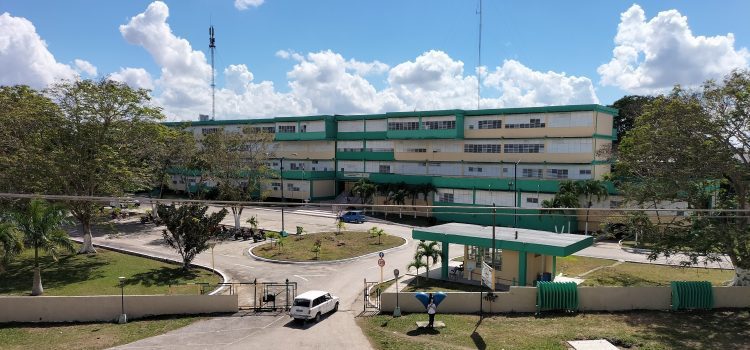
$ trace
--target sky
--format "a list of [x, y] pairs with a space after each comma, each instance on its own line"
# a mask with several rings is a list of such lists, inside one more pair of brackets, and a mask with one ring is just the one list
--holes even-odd
[[[644, 1], [636, 2], [591, 0], [571, 1], [482, 1], [481, 64], [479, 58], [479, 0], [292, 1], [288, 0], [182, 0], [178, 1], [0, 0], [0, 85], [27, 84], [40, 90], [63, 79], [112, 79], [152, 91], [153, 103], [163, 108], [168, 120], [196, 120], [199, 114], [211, 114], [211, 64], [208, 46], [208, 26], [215, 26], [216, 119], [329, 114], [367, 114], [419, 110], [495, 108], [595, 103], [607, 105], [627, 94], [662, 94], [675, 85], [698, 87], [706, 79], [719, 79], [732, 70], [750, 67], [750, 26], [746, 17], [750, 10], [750, 1]], [[478, 78], [482, 97], [478, 102]]]

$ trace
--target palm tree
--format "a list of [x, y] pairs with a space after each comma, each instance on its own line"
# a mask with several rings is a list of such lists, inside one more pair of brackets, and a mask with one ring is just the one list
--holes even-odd
[[39, 262], [39, 249], [46, 251], [56, 262], [60, 249], [71, 253], [75, 251], [74, 242], [70, 240], [67, 233], [62, 227], [67, 221], [67, 211], [58, 205], [48, 203], [44, 201], [34, 199], [26, 207], [18, 211], [13, 214], [13, 220], [18, 229], [23, 233], [25, 242], [34, 249], [34, 275], [32, 291], [31, 295], [39, 295], [43, 294], [43, 290]]
[[0, 272], [4, 271], [4, 266], [8, 264], [14, 256], [21, 253], [23, 249], [23, 242], [14, 224], [10, 222], [0, 222]]
[[374, 227], [370, 228], [369, 232], [372, 237], [377, 236], [378, 238], [378, 244], [382, 244], [381, 237], [386, 234], [384, 230], [383, 229], [376, 226], [372, 226]]
[[[410, 262], [408, 266], [407, 265], [407, 269], [411, 268], [415, 268], [417, 277], [416, 276], [417, 282], [417, 286], [419, 283], [419, 269], [428, 267], [428, 265], [424, 263], [422, 259], [422, 255], [418, 252], [414, 255], [414, 260]], [[426, 272], [429, 272], [428, 268]]]
[[[424, 197], [425, 202], [429, 203], [428, 199], [431, 195], [437, 191], [437, 187], [434, 184], [430, 183], [425, 183], [418, 186], [419, 191]], [[429, 217], [429, 208], [427, 212], [428, 214]]]
[[257, 230], [257, 229], [259, 225], [259, 221], [257, 218], [257, 216], [253, 215], [252, 217], [245, 221], [251, 226], [251, 227], [254, 231]]
[[584, 182], [579, 184], [580, 192], [586, 199], [586, 213], [585, 234], [588, 235], [588, 229], [589, 215], [590, 209], [593, 205], [592, 200], [595, 195], [597, 202], [601, 201], [602, 197], [606, 199], [608, 196], [608, 191], [606, 187], [601, 180], [587, 180]]
[[[551, 200], [544, 200], [542, 203], [542, 208], [576, 208], [580, 207], [581, 186], [578, 183], [568, 180], [561, 182], [558, 191]], [[562, 211], [562, 215], [575, 215], [575, 213], [566, 210]], [[558, 212], [546, 211], [541, 211], [547, 213], [556, 213]]]
[[377, 186], [368, 179], [362, 178], [356, 182], [351, 189], [351, 193], [361, 198], [361, 204], [365, 204], [370, 202], [372, 197], [377, 191]]
[[427, 259], [426, 260], [427, 274], [427, 278], [429, 278], [429, 272], [430, 260], [431, 258], [433, 263], [437, 263], [441, 257], [441, 250], [439, 246], [439, 243], [435, 241], [429, 242], [420, 242], [417, 247], [417, 254]]

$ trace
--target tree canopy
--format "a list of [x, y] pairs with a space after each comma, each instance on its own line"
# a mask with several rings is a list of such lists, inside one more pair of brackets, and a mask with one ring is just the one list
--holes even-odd
[[683, 256], [682, 264], [696, 264], [703, 258], [718, 260], [724, 255], [728, 256], [735, 267], [736, 275], [735, 284], [750, 285], [750, 217], [744, 212], [737, 214], [717, 211], [717, 209], [750, 209], [748, 202], [750, 170], [750, 72], [736, 71], [726, 76], [722, 82], [706, 81], [701, 91], [687, 91], [677, 86], [670, 94], [657, 97], [645, 106], [641, 115], [636, 118], [633, 128], [621, 141], [616, 167], [621, 181], [620, 188], [630, 203], [647, 208], [660, 208], [665, 203], [684, 203], [688, 209], [705, 209], [709, 211], [691, 211], [688, 216], [666, 215], [657, 212], [633, 214], [628, 219], [630, 229], [642, 233], [643, 240], [653, 247], [651, 258], [659, 256]]

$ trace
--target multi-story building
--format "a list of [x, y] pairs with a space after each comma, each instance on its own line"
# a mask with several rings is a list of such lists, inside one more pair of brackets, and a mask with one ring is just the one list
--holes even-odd
[[[489, 212], [471, 208], [488, 206], [529, 208], [519, 215], [501, 208], [495, 218], [498, 225], [551, 230], [576, 229], [576, 221], [563, 216], [537, 215], [542, 201], [553, 198], [562, 180], [600, 179], [611, 171], [609, 162], [598, 155], [600, 149], [610, 147], [614, 138], [613, 119], [618, 110], [598, 105], [570, 105], [543, 107], [470, 110], [415, 111], [367, 115], [285, 117], [257, 119], [208, 121], [193, 122], [187, 126], [199, 140], [205, 134], [222, 130], [239, 130], [248, 126], [274, 133], [273, 158], [268, 162], [272, 169], [282, 170], [285, 197], [300, 200], [328, 200], [348, 191], [356, 180], [366, 177], [376, 183], [432, 184], [438, 190], [429, 197], [420, 199], [419, 204], [441, 205], [430, 213], [440, 220], [490, 224], [493, 219]], [[270, 197], [281, 198], [281, 180], [271, 180], [265, 185]], [[614, 197], [594, 204], [594, 207], [610, 207], [618, 202]], [[175, 179], [173, 186], [178, 189], [180, 185]]]

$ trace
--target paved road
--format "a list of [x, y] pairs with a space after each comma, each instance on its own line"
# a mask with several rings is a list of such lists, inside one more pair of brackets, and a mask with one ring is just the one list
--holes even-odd
[[[341, 298], [340, 311], [330, 315], [318, 324], [310, 323], [303, 325], [291, 321], [288, 316], [281, 314], [270, 314], [256, 315], [251, 313], [205, 320], [169, 333], [119, 347], [123, 349], [165, 349], [169, 348], [192, 349], [224, 348], [228, 349], [256, 347], [260, 345], [269, 348], [290, 348], [365, 349], [370, 348], [368, 341], [355, 322], [355, 317], [362, 312], [363, 302], [362, 298], [363, 280], [376, 281], [380, 275], [375, 257], [365, 257], [344, 263], [334, 263], [309, 265], [269, 263], [255, 260], [246, 254], [251, 243], [243, 241], [226, 241], [217, 245], [214, 250], [215, 266], [229, 276], [232, 281], [283, 281], [287, 279], [297, 282], [300, 292], [313, 289], [329, 290]], [[134, 222], [118, 225], [118, 233], [102, 232], [95, 234], [95, 242], [164, 257], [179, 258], [178, 254], [162, 244], [160, 231], [149, 225], [150, 230], [144, 230], [144, 226]], [[406, 238], [407, 245], [386, 253], [386, 278], [390, 277], [394, 267], [406, 272], [406, 266], [412, 259], [416, 244], [410, 237], [411, 227], [379, 221], [362, 224], [350, 224], [349, 229], [366, 230], [373, 226], [380, 226], [389, 234]], [[335, 229], [335, 214], [322, 210], [301, 208], [287, 211], [286, 218], [286, 229], [293, 232], [296, 225], [304, 226], [307, 232], [329, 231]], [[616, 244], [600, 243], [583, 251], [579, 255], [641, 262], [647, 262], [645, 254], [621, 249]], [[277, 209], [248, 208], [243, 212], [242, 222], [256, 214], [262, 228], [274, 230], [281, 230], [280, 213]], [[197, 257], [195, 262], [211, 265], [211, 254], [208, 250]], [[463, 247], [451, 245], [451, 257], [463, 254]], [[231, 213], [225, 220], [225, 224], [233, 224]]]

